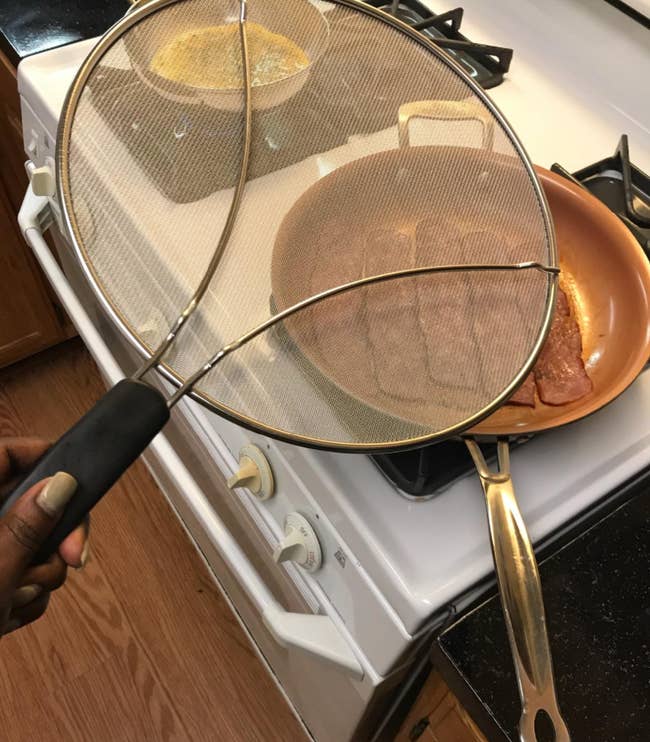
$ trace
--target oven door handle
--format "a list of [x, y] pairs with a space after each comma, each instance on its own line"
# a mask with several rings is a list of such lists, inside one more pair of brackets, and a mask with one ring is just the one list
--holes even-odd
[[[330, 615], [290, 613], [280, 605], [229, 531], [209, 503], [208, 499], [193, 478], [162, 432], [149, 444], [168, 475], [184, 496], [193, 514], [208, 534], [226, 563], [240, 581], [249, 597], [260, 612], [265, 625], [278, 643], [287, 648], [295, 648], [336, 666], [359, 680], [364, 676], [363, 668], [352, 648], [352, 641], [341, 622], [338, 626]], [[88, 349], [110, 383], [114, 385], [125, 377], [122, 371], [69, 284], [43, 237], [43, 231], [51, 222], [51, 213], [47, 198], [35, 196], [30, 185], [20, 211], [18, 221], [24, 236], [31, 248]]]

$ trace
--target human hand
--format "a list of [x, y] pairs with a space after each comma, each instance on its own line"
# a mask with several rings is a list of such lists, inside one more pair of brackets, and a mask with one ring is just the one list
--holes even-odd
[[[84, 565], [88, 552], [88, 521], [81, 525], [62, 542], [57, 553], [52, 555], [44, 564], [30, 566], [34, 555], [54, 527], [76, 487], [75, 479], [60, 471], [54, 477], [41, 481], [28, 490], [0, 520], [0, 634], [5, 634], [40, 617], [46, 610], [51, 592], [59, 588], [65, 581], [68, 565], [79, 568]], [[50, 446], [47, 442], [28, 438], [0, 439], [0, 503], [4, 500]]]

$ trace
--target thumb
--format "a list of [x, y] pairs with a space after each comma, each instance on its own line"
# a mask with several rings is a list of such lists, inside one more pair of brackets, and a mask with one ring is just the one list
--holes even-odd
[[0, 578], [1, 583], [11, 580], [29, 565], [34, 555], [50, 533], [77, 488], [76, 479], [64, 472], [58, 472], [54, 476], [35, 485], [19, 498], [0, 521], [0, 559], [3, 569]]

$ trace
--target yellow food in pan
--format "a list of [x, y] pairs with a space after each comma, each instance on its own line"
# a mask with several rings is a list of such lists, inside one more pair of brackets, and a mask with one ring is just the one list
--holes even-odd
[[[157, 50], [150, 64], [151, 71], [167, 79], [195, 87], [221, 89], [237, 89], [243, 87], [239, 23], [194, 29], [179, 35]], [[276, 82], [297, 73], [308, 66], [309, 60], [304, 51], [296, 44], [285, 36], [271, 32], [259, 24], [248, 21], [247, 29], [252, 85], [257, 86]]]

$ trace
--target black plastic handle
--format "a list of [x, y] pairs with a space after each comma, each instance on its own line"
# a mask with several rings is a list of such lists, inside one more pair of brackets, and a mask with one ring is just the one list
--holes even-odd
[[26, 478], [12, 493], [2, 506], [0, 515], [4, 514], [17, 498], [39, 481], [60, 471], [65, 471], [77, 480], [78, 487], [53, 531], [34, 559], [34, 564], [42, 563], [56, 550], [63, 539], [82, 521], [84, 517], [141, 453], [169, 419], [169, 411], [164, 397], [155, 389], [139, 381], [123, 380], [114, 387], [82, 418], [49, 449]]

